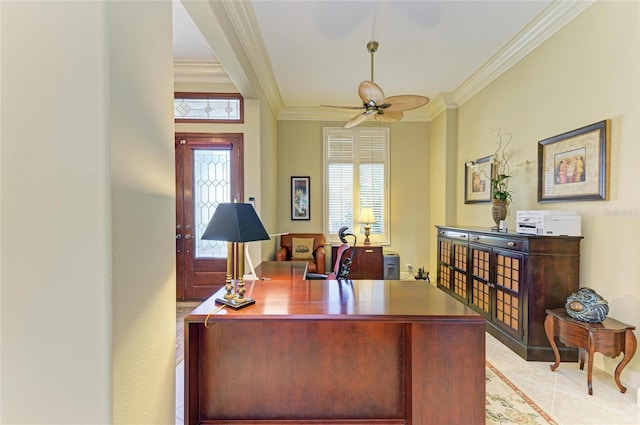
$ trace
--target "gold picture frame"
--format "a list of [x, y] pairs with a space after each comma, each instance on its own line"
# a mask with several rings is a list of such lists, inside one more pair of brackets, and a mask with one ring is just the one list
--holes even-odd
[[491, 180], [493, 164], [491, 160], [492, 156], [488, 156], [465, 163], [465, 204], [480, 203], [486, 203], [491, 202]]
[[605, 200], [609, 199], [610, 126], [610, 120], [605, 120], [575, 130], [542, 140], [538, 142], [538, 202]]

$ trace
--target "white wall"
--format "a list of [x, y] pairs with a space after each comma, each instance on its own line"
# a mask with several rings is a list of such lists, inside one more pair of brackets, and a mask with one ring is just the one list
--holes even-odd
[[174, 178], [173, 169], [171, 2], [1, 2], [2, 71], [1, 188], [0, 237], [1, 332], [2, 359], [0, 423], [90, 424], [123, 423], [174, 423], [175, 352]]

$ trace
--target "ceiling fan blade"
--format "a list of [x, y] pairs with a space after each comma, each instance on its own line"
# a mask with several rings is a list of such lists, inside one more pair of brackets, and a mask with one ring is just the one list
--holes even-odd
[[354, 127], [358, 125], [367, 119], [370, 114], [366, 113], [368, 112], [362, 112], [364, 113], [355, 116], [347, 122], [344, 126], [344, 128], [350, 128]]
[[323, 107], [335, 108], [353, 110], [361, 110], [364, 108], [361, 106], [346, 106], [328, 105], [320, 105]]
[[418, 108], [425, 105], [431, 100], [427, 97], [416, 95], [399, 95], [386, 98], [385, 103], [391, 105], [386, 108], [385, 112], [390, 112], [404, 111]]
[[364, 81], [360, 84], [358, 92], [360, 97], [363, 101], [366, 104], [373, 100], [375, 105], [380, 105], [384, 103], [385, 99], [384, 94], [382, 90], [377, 84], [372, 81]]
[[403, 118], [404, 114], [400, 111], [390, 111], [387, 109], [382, 112], [378, 111], [380, 112], [374, 115], [374, 119], [379, 122], [384, 123], [390, 123], [399, 121]]

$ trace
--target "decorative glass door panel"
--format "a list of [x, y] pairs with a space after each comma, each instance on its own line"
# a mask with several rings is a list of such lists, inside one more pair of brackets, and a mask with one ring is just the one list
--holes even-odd
[[193, 199], [195, 230], [195, 258], [227, 258], [227, 242], [203, 240], [201, 238], [218, 204], [231, 202], [230, 197], [231, 192], [230, 171], [231, 167], [230, 150], [195, 149], [194, 154], [194, 194]]

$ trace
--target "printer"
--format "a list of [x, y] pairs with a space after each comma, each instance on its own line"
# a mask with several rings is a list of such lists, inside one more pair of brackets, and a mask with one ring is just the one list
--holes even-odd
[[517, 211], [516, 218], [516, 229], [517, 233], [546, 236], [581, 236], [581, 218], [576, 211], [542, 210], [527, 210], [523, 211]]

